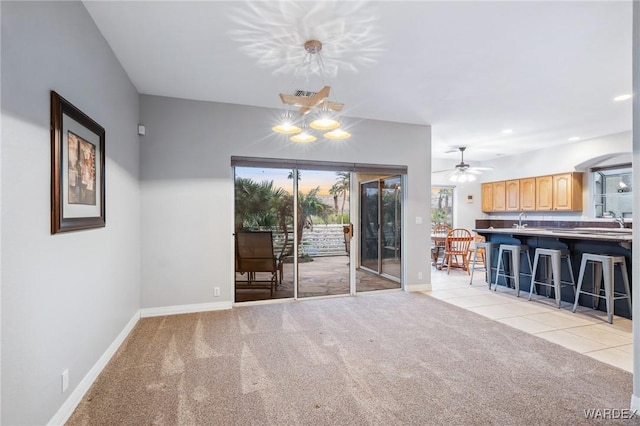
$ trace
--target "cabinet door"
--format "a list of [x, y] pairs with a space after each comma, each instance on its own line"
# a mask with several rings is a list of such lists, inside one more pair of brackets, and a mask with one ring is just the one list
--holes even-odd
[[482, 183], [481, 192], [481, 196], [482, 212], [489, 212], [493, 211], [493, 190], [492, 192], [493, 187], [492, 183]]
[[572, 200], [571, 193], [572, 195], [571, 174], [553, 175], [553, 201], [555, 210], [571, 210], [572, 206], [571, 200]]
[[541, 176], [535, 178], [536, 210], [553, 210], [553, 180], [552, 176]]
[[520, 179], [520, 209], [526, 211], [531, 211], [535, 210], [536, 206], [535, 198], [536, 192], [536, 182], [535, 178], [526, 178], [524, 179]]
[[500, 182], [494, 182], [492, 191], [493, 193], [493, 211], [505, 211], [506, 207], [505, 202], [505, 180]]
[[520, 211], [520, 179], [516, 180], [510, 180], [505, 182], [505, 204], [506, 202], [505, 209], [507, 211]]
[[582, 210], [582, 173], [566, 173], [553, 176], [553, 204], [554, 210], [571, 211], [578, 211]]

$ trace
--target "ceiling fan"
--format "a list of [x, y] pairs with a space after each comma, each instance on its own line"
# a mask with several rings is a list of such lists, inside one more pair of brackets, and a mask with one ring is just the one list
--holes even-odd
[[478, 175], [482, 174], [483, 171], [493, 170], [493, 168], [487, 167], [473, 167], [468, 164], [464, 162], [464, 152], [466, 149], [466, 147], [459, 147], [458, 149], [461, 154], [461, 162], [455, 165], [454, 169], [450, 169], [431, 172], [434, 173], [448, 173], [448, 177], [450, 181], [462, 183], [465, 182], [475, 181]]

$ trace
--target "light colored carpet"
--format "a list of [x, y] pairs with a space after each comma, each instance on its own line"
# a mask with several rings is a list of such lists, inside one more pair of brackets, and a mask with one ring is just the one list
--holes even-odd
[[586, 423], [584, 409], [628, 408], [632, 389], [631, 374], [468, 311], [418, 293], [397, 292], [350, 297], [242, 307], [232, 310], [142, 319], [81, 402], [68, 425], [250, 425], [390, 425], [409, 424], [512, 425], [535, 424], [572, 425]]

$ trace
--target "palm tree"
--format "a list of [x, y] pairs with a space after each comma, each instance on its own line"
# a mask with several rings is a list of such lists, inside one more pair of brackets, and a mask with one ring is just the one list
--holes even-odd
[[342, 195], [341, 213], [340, 211], [341, 220], [342, 224], [344, 220], [344, 210], [345, 204], [349, 194], [350, 186], [350, 172], [336, 172], [337, 177], [336, 182], [332, 187], [337, 192], [338, 196]]
[[321, 199], [317, 195], [320, 189], [318, 186], [305, 194], [300, 191], [298, 195], [298, 222], [297, 226], [298, 234], [298, 243], [300, 247], [302, 240], [302, 236], [305, 225], [313, 226], [312, 216], [319, 216], [325, 220], [329, 212], [330, 206], [323, 203]]
[[329, 190], [329, 194], [332, 195], [334, 205], [335, 219], [337, 223], [338, 215], [338, 199], [342, 192], [339, 188], [337, 183], [336, 182]]

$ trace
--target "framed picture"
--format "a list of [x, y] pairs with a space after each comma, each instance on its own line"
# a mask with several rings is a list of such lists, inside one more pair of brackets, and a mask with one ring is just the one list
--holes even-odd
[[105, 216], [105, 129], [82, 112], [54, 91], [51, 91], [51, 100], [51, 234], [102, 227], [106, 224]]

